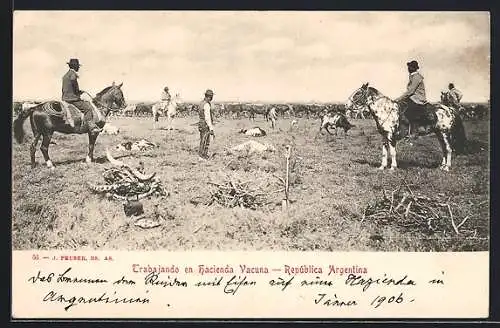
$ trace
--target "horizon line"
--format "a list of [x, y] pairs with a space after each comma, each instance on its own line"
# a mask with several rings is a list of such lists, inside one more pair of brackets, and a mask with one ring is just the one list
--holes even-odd
[[[246, 100], [214, 100], [213, 103], [235, 103], [244, 104], [248, 103], [255, 104], [343, 104], [347, 101], [345, 100], [342, 101], [338, 100], [321, 101], [317, 100], [294, 100], [290, 101], [284, 100], [256, 100], [248, 99]], [[13, 102], [35, 101], [39, 101], [43, 102], [48, 101], [60, 100], [61, 99], [36, 97], [31, 98], [27, 97], [23, 99], [11, 97]], [[129, 103], [135, 104], [140, 103], [153, 103], [160, 102], [157, 100], [131, 99], [126, 102]], [[491, 99], [478, 99], [472, 100], [464, 101], [462, 103], [488, 103]], [[194, 100], [192, 99], [186, 99], [180, 103], [197, 103], [201, 101], [201, 99]], [[440, 100], [429, 99], [428, 102], [439, 102]]]

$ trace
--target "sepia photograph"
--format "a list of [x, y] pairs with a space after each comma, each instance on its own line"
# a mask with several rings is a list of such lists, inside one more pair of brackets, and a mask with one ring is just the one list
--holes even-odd
[[13, 13], [12, 196], [12, 250], [230, 251], [337, 252], [489, 252], [490, 236], [490, 12], [315, 11], [17, 11]]

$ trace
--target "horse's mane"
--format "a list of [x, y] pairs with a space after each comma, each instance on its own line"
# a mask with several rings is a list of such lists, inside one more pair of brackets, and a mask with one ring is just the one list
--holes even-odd
[[383, 96], [383, 94], [379, 92], [376, 88], [369, 86], [368, 89], [370, 93], [374, 95], [378, 95]]
[[383, 99], [381, 98], [387, 99], [391, 101], [393, 101], [392, 99], [386, 96], [379, 91], [375, 88], [370, 86], [371, 87], [368, 87], [369, 94], [370, 94], [376, 98], [377, 99]]
[[109, 86], [103, 89], [103, 90], [96, 94], [97, 95], [95, 96], [100, 98], [112, 88], [114, 87], [113, 85], [111, 86]]

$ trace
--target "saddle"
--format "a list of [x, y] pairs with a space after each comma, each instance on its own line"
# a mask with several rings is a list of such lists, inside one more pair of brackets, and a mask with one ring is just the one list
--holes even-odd
[[81, 123], [83, 120], [83, 113], [75, 106], [70, 103], [63, 101], [48, 101], [43, 104], [42, 107], [49, 115], [60, 117], [65, 121], [65, 123], [69, 125], [74, 128], [75, 126], [75, 119], [79, 118]]
[[436, 109], [434, 104], [428, 102], [424, 104], [411, 104], [411, 109], [409, 112], [410, 106], [408, 105], [404, 106], [400, 106], [399, 119], [399, 135], [403, 137], [407, 136], [409, 132], [408, 130], [411, 125], [413, 129], [423, 128], [424, 131], [419, 134], [426, 134], [430, 133], [431, 128], [436, 125], [437, 120]]

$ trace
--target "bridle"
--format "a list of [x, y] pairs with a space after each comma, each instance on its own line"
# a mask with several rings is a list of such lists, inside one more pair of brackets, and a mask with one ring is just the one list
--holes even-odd
[[[95, 104], [96, 103], [102, 108], [108, 109], [108, 112], [113, 111], [115, 112], [121, 110], [119, 109], [124, 108], [127, 106], [115, 108], [111, 106], [113, 105], [112, 103], [109, 107], [107, 103], [105, 103], [96, 97], [94, 97], [89, 93], [86, 91], [84, 91], [92, 100]], [[109, 91], [111, 91], [110, 89]]]
[[[354, 106], [357, 110], [367, 107], [370, 108], [368, 104], [369, 91], [368, 86], [366, 89], [364, 88], [357, 89], [348, 99]], [[382, 125], [390, 118], [392, 113], [394, 109], [391, 109], [388, 114], [386, 118], [379, 124]], [[354, 97], [361, 90], [362, 94], [355, 100]], [[362, 98], [362, 100], [357, 100], [360, 98]]]
[[[365, 90], [364, 88], [360, 88], [351, 94], [351, 96], [347, 99], [354, 105], [354, 109], [359, 110], [367, 106], [368, 90], [368, 89]], [[358, 98], [355, 100], [354, 98], [355, 94], [356, 96], [361, 89], [362, 95], [358, 97], [355, 98]], [[357, 100], [360, 98], [364, 99], [362, 100]]]

